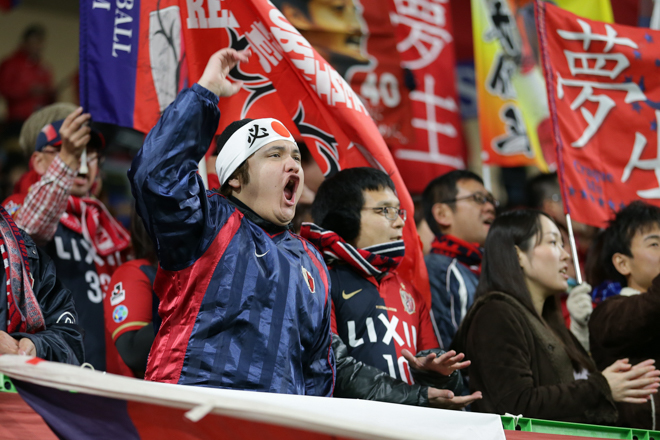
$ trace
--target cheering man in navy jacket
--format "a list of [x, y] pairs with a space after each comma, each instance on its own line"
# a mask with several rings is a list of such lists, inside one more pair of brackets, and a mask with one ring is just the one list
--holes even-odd
[[180, 93], [148, 135], [142, 148], [133, 161], [129, 175], [139, 214], [156, 245], [160, 266], [153, 289], [160, 298], [159, 313], [163, 321], [150, 354], [145, 378], [163, 382], [281, 393], [331, 396], [334, 388], [334, 357], [331, 347], [329, 277], [323, 259], [311, 245], [288, 230], [304, 183], [299, 151], [292, 136], [279, 121], [272, 119], [242, 120], [230, 124], [221, 135], [216, 170], [221, 185], [220, 193], [205, 190], [196, 169], [212, 141], [219, 122], [218, 97], [230, 97], [242, 86], [228, 82], [226, 75], [238, 62], [248, 62], [249, 52], [224, 49], [212, 55], [198, 84]]

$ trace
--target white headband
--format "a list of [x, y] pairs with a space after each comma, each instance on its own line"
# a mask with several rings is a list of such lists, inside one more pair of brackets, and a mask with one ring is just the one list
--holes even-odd
[[286, 140], [295, 143], [295, 140], [291, 134], [281, 122], [272, 118], [265, 118], [261, 119], [257, 119], [246, 124], [233, 133], [222, 148], [216, 160], [216, 171], [221, 186], [225, 183], [236, 169], [248, 158], [262, 147], [274, 141], [281, 140]]

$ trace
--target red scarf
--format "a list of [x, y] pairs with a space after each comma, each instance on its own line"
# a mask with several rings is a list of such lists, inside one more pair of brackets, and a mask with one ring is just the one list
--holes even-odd
[[92, 243], [97, 253], [102, 256], [106, 256], [115, 252], [125, 250], [130, 244], [130, 235], [110, 214], [102, 203], [96, 199], [87, 197], [83, 198], [72, 196], [68, 198], [67, 208], [60, 220], [62, 224], [73, 231], [81, 234], [87, 240]]
[[[122, 251], [130, 245], [130, 235], [110, 214], [102, 203], [94, 198], [69, 196], [66, 211], [60, 220], [64, 226], [82, 235], [93, 244], [97, 253], [102, 256], [106, 256], [116, 251]], [[31, 186], [42, 178], [35, 170], [31, 169], [21, 177], [14, 187], [14, 194], [27, 194]]]
[[44, 317], [33, 290], [34, 281], [30, 271], [27, 250], [22, 235], [11, 217], [4, 208], [0, 205], [0, 244], [6, 277], [7, 303], [7, 333], [23, 332], [33, 334], [46, 329]]
[[381, 244], [362, 249], [357, 249], [347, 243], [335, 232], [326, 230], [312, 223], [303, 223], [301, 228], [300, 235], [311, 242], [323, 255], [328, 265], [335, 261], [340, 260], [349, 264], [366, 276], [377, 277], [395, 269], [401, 262], [405, 253], [405, 248], [403, 240]]
[[436, 237], [432, 243], [431, 253], [443, 255], [456, 259], [465, 266], [478, 277], [481, 272], [481, 265], [483, 254], [482, 250], [477, 243], [470, 243], [460, 239], [451, 235], [444, 234]]

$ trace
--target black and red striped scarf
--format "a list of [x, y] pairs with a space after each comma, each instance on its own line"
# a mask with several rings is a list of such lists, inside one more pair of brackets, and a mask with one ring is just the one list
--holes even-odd
[[432, 243], [431, 253], [443, 255], [456, 259], [465, 266], [478, 277], [481, 272], [481, 264], [483, 256], [483, 252], [477, 243], [470, 243], [448, 234], [444, 234], [436, 237]]
[[372, 276], [378, 278], [388, 272], [396, 269], [403, 259], [405, 252], [405, 246], [403, 240], [394, 241], [372, 246], [362, 249], [358, 249], [347, 243], [336, 233], [322, 228], [312, 223], [303, 223], [301, 228], [300, 235], [312, 243], [323, 255], [326, 262], [329, 266], [334, 262], [339, 261], [347, 263], [366, 276]]
[[7, 333], [22, 332], [35, 333], [46, 329], [45, 320], [33, 290], [34, 281], [30, 271], [27, 249], [20, 231], [12, 218], [4, 208], [0, 205], [0, 247], [6, 276], [7, 304]]

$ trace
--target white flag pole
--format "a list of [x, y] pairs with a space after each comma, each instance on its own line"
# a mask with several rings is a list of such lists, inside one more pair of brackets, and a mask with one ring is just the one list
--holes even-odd
[[491, 168], [488, 164], [483, 164], [482, 167], [482, 181], [483, 179], [485, 189], [489, 192], [492, 193], [492, 181]]
[[576, 243], [572, 226], [571, 218], [569, 213], [567, 213], [566, 216], [567, 227], [569, 236], [570, 247], [576, 274], [576, 279], [578, 284], [582, 284], [583, 281], [580, 268], [580, 264], [578, 258]]
[[87, 159], [87, 153], [86, 148], [82, 150], [82, 153], [80, 157], [80, 164], [79, 173], [83, 174], [87, 174], [89, 172], [88, 168]]

